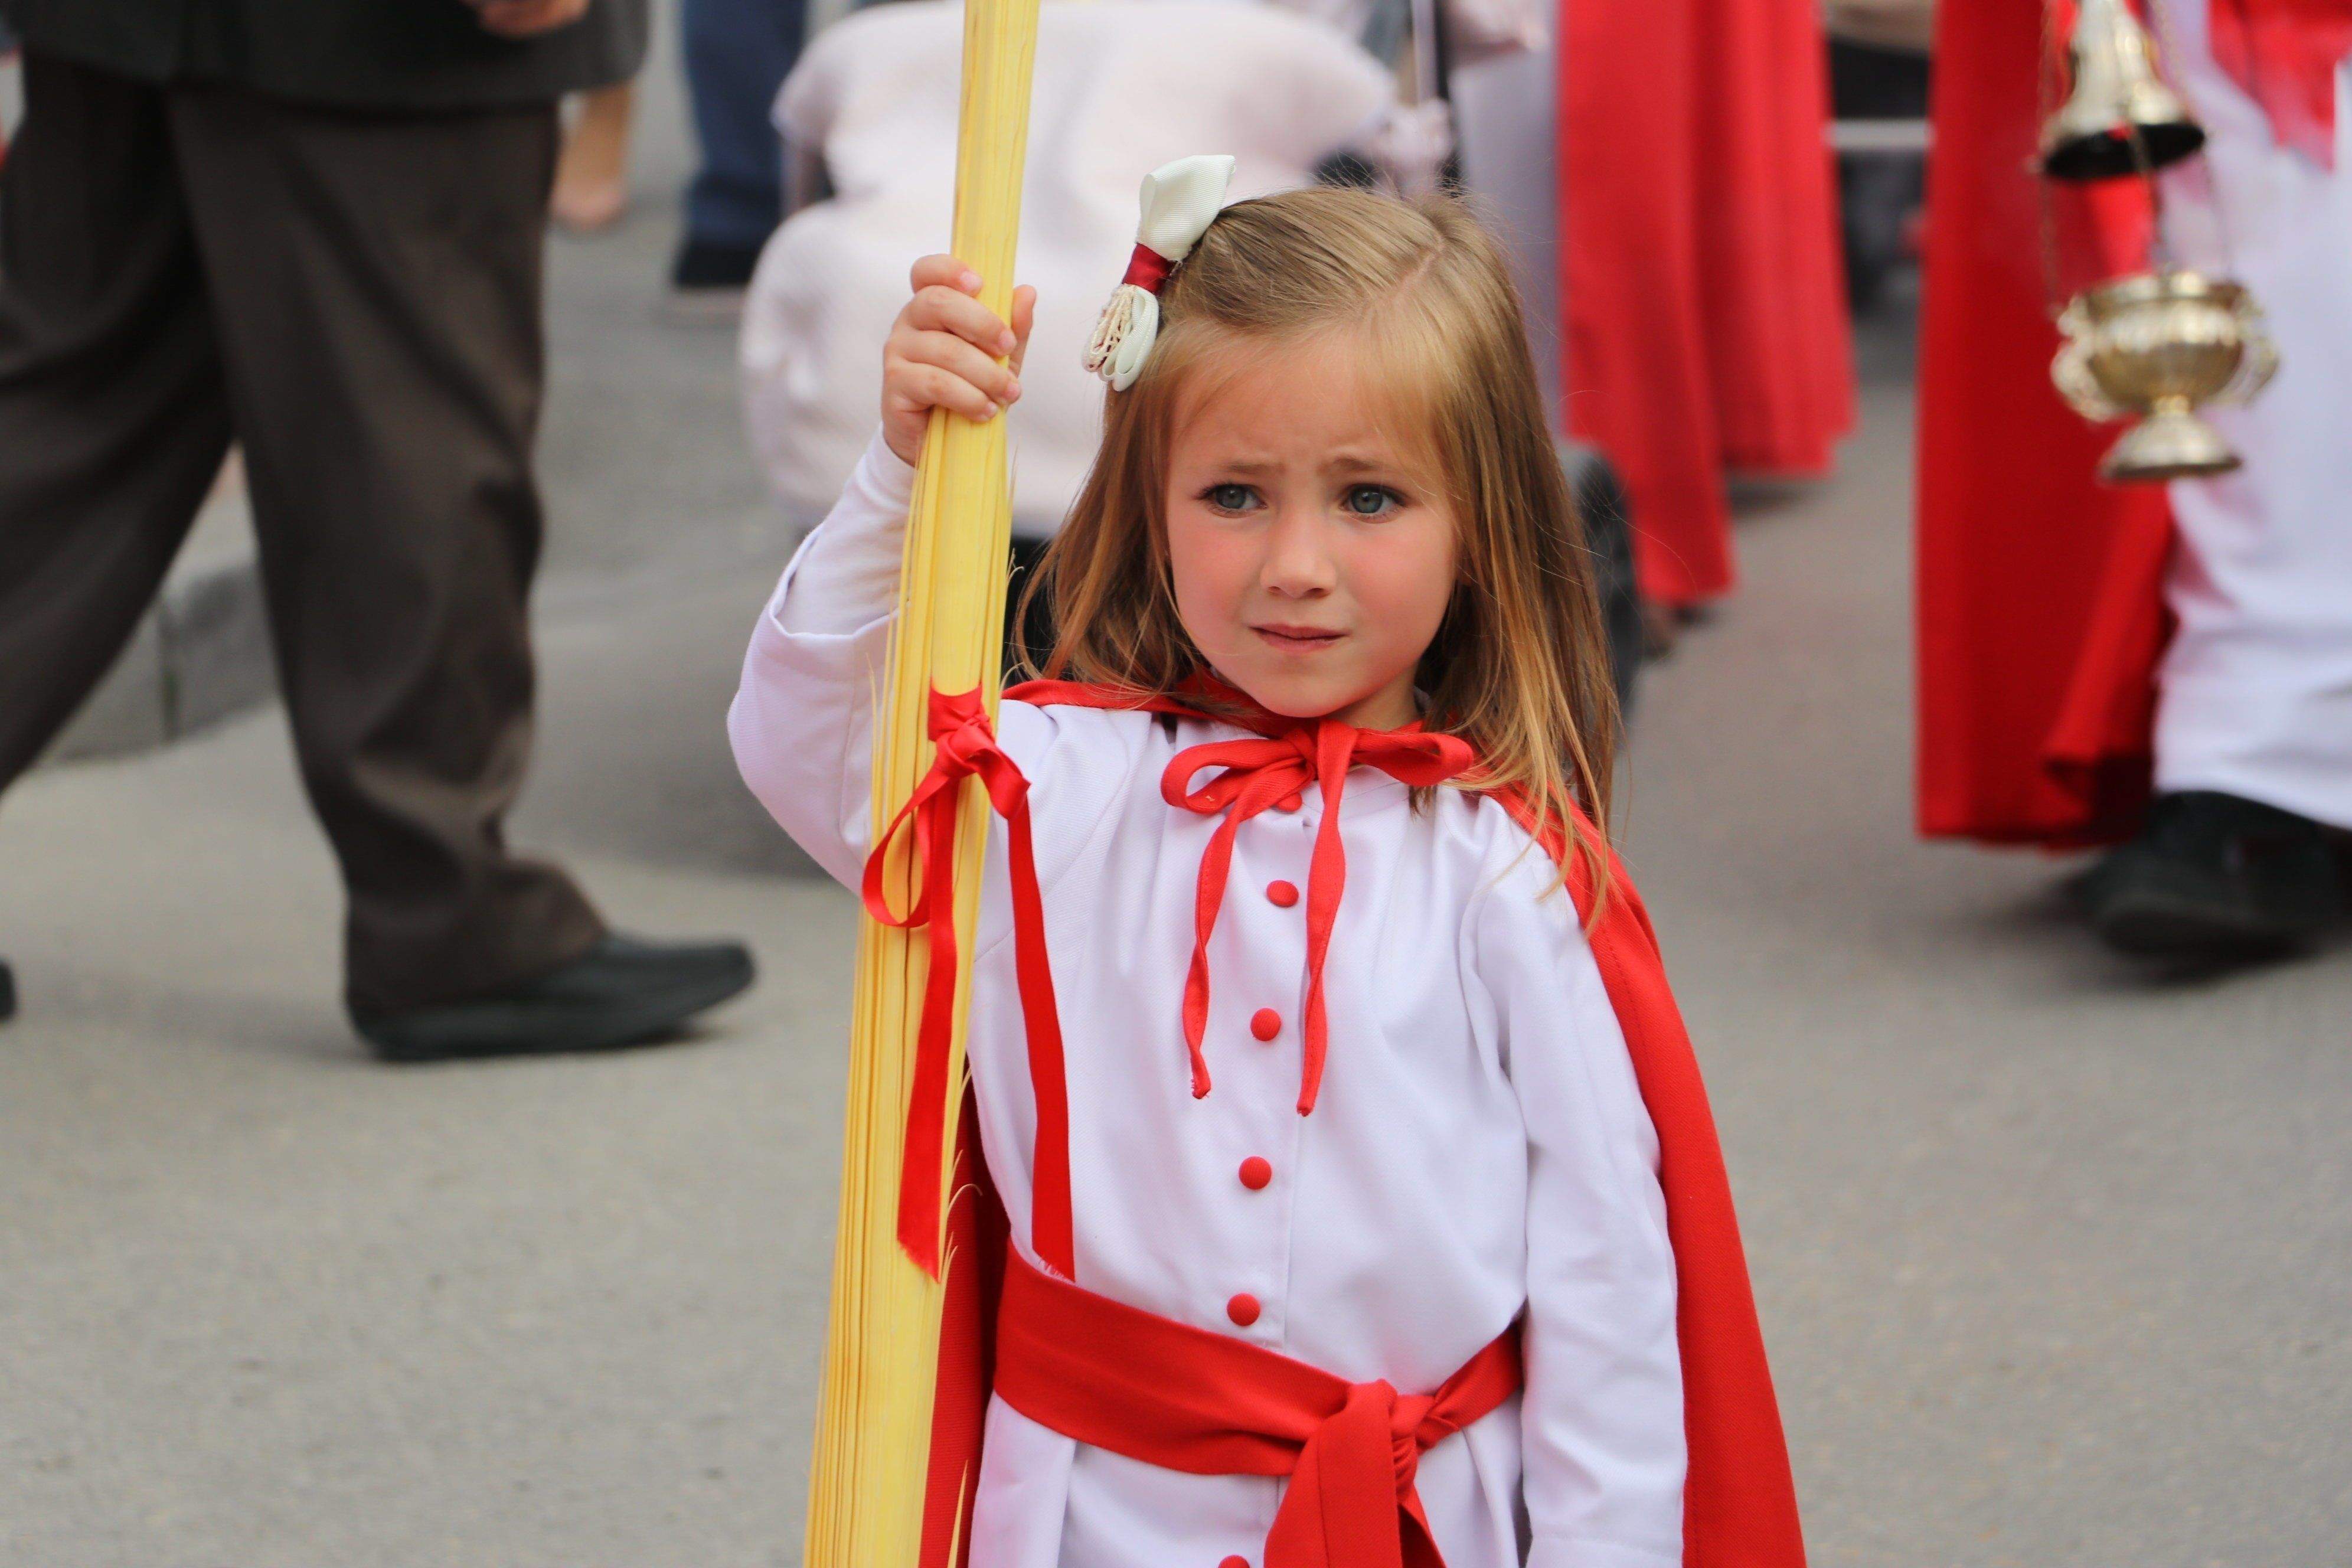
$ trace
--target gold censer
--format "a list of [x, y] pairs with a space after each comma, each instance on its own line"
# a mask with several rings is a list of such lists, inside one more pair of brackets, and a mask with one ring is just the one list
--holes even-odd
[[2158, 482], [2226, 472], [2240, 466], [2240, 458], [2198, 410], [2211, 404], [2247, 402], [2268, 382], [2278, 365], [2277, 350], [2250, 294], [2238, 284], [2176, 268], [2124, 278], [2090, 289], [2069, 303], [2058, 321], [2065, 340], [2052, 365], [2053, 382], [2077, 412], [2097, 422], [2133, 416], [2140, 421], [2110, 448], [2099, 467], [2100, 477], [2111, 482]]
[[[2159, 263], [2153, 270], [2101, 283], [2070, 300], [2057, 319], [2064, 340], [2051, 367], [2056, 387], [2077, 412], [2095, 422], [2134, 417], [2139, 422], [2105, 454], [2098, 473], [2111, 483], [2157, 482], [2229, 472], [2242, 460], [2198, 410], [2211, 404], [2250, 401], [2275, 374], [2279, 353], [2249, 292], [2239, 283]], [[2157, 169], [2200, 153], [2206, 134], [2160, 74], [2155, 43], [2125, 0], [2080, 0], [2068, 40], [2066, 97], [2043, 124], [2039, 162], [2044, 178], [2073, 184], [2137, 176], [2158, 201]]]

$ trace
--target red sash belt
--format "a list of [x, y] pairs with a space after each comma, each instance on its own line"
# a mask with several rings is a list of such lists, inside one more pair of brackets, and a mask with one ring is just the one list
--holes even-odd
[[1269, 1350], [1125, 1305], [1043, 1273], [1014, 1249], [1008, 1259], [998, 1331], [994, 1391], [1021, 1414], [1077, 1441], [1185, 1474], [1289, 1476], [1290, 1484], [1266, 1540], [1263, 1568], [1444, 1568], [1414, 1486], [1420, 1453], [1502, 1405], [1524, 1382], [1517, 1327], [1489, 1343], [1431, 1395], [1402, 1396], [1385, 1381], [1356, 1384]]

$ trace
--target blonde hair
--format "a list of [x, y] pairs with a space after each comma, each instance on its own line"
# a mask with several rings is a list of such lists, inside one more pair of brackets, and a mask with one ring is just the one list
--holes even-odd
[[[1222, 212], [1161, 290], [1161, 331], [1142, 373], [1127, 391], [1108, 393], [1102, 444], [1082, 490], [1023, 599], [1046, 595], [1055, 637], [1041, 673], [1162, 696], [1207, 667], [1179, 620], [1166, 544], [1164, 477], [1176, 416], [1204, 367], [1228, 364], [1234, 350], [1261, 351], [1344, 331], [1381, 363], [1361, 384], [1395, 388], [1394, 426], [1443, 475], [1456, 521], [1459, 581], [1437, 634], [1416, 670], [1428, 728], [1461, 735], [1476, 748], [1482, 763], [1469, 788], [1514, 787], [1585, 857], [1596, 891], [1605, 883], [1610, 784], [1618, 720], [1591, 563], [1544, 410], [1517, 299], [1497, 244], [1460, 199], [1443, 196], [1411, 203], [1356, 188], [1308, 188], [1237, 203]], [[1601, 838], [1580, 832], [1567, 802], [1587, 813]]]

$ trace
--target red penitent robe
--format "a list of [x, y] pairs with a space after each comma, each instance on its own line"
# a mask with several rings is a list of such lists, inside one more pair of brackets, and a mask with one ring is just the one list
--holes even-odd
[[1794, 476], [1824, 473], [1853, 415], [1853, 388], [1828, 123], [1825, 50], [1817, 6], [1809, 0], [1561, 0], [1559, 122], [1564, 383], [1570, 432], [1599, 444], [1623, 474], [1633, 511], [1641, 590], [1664, 604], [1695, 604], [1727, 593], [1735, 579], [1723, 479], [1727, 470]]
[[[2042, 0], [1981, 0], [1939, 12], [1919, 389], [1917, 492], [1918, 819], [1924, 834], [2062, 845], [2099, 841], [2129, 832], [2147, 792], [2153, 662], [2162, 639], [2159, 585], [2171, 531], [2161, 489], [2116, 489], [2095, 481], [2095, 463], [2115, 433], [2088, 425], [2059, 398], [2048, 373], [2057, 345], [2053, 297], [2135, 267], [2143, 254], [2149, 216], [2141, 186], [2043, 187], [2029, 167], [2042, 115]], [[2046, 275], [2043, 225], [2053, 225], [2050, 248], [2062, 277]]]

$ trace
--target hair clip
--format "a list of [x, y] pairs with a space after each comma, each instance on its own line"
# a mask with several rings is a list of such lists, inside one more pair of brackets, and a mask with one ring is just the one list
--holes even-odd
[[1221, 210], [1236, 161], [1230, 155], [1202, 155], [1180, 159], [1146, 175], [1140, 188], [1141, 216], [1135, 247], [1125, 276], [1100, 313], [1085, 354], [1085, 368], [1101, 376], [1114, 390], [1124, 391], [1137, 379], [1157, 335], [1159, 321], [1158, 292], [1173, 268], [1185, 258]]

